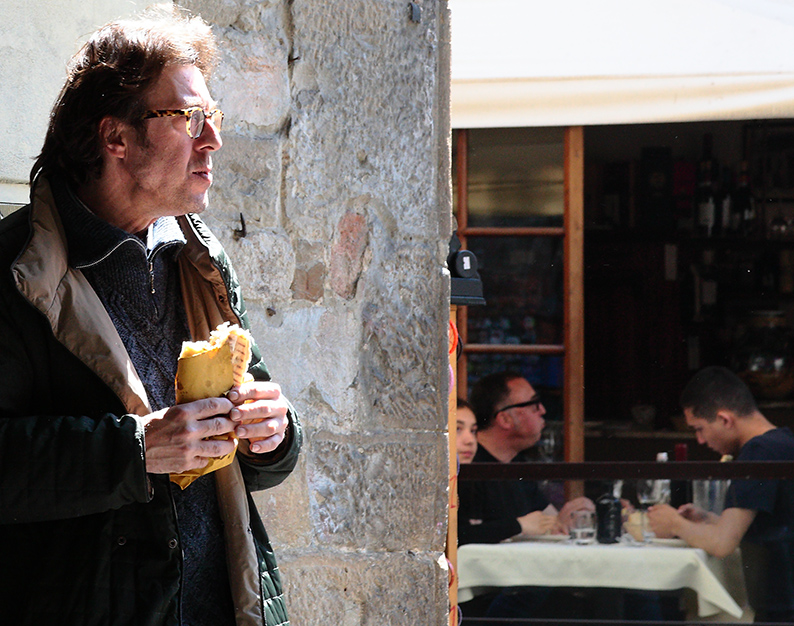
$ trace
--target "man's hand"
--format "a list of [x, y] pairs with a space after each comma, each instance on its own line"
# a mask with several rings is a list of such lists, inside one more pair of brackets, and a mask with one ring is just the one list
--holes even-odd
[[249, 440], [249, 448], [252, 453], [268, 453], [276, 449], [285, 440], [285, 432], [289, 422], [287, 416], [288, 404], [278, 384], [270, 382], [250, 382], [233, 389], [227, 394], [227, 398], [233, 402], [235, 406], [229, 414], [230, 419], [235, 423], [235, 433], [239, 438]]
[[705, 522], [716, 523], [718, 517], [713, 513], [704, 510], [690, 503], [682, 505], [678, 509], [678, 513], [688, 520], [699, 523]]
[[589, 498], [583, 497], [577, 497], [565, 503], [562, 507], [557, 517], [559, 525], [563, 533], [567, 533], [569, 528], [572, 512], [579, 510], [586, 510], [595, 512], [595, 505]]
[[232, 432], [236, 426], [227, 416], [234, 406], [229, 400], [222, 398], [212, 398], [183, 404], [161, 410], [143, 417], [145, 432], [145, 455], [147, 472], [156, 474], [177, 473], [206, 466], [210, 458], [223, 456], [232, 452], [235, 446], [234, 441], [206, 439], [207, 438]]
[[[692, 547], [701, 548], [717, 558], [724, 558], [734, 552], [739, 545], [744, 535], [756, 516], [756, 510], [733, 508], [727, 508], [720, 516], [710, 513], [704, 517], [698, 516], [699, 521], [692, 521], [668, 505], [657, 505], [650, 507], [648, 515], [651, 527], [658, 537], [675, 535], [683, 539]], [[689, 509], [685, 509], [684, 514], [690, 514]]]
[[659, 504], [649, 507], [647, 514], [649, 524], [656, 537], [663, 538], [670, 538], [679, 535], [679, 528], [682, 517], [674, 508], [666, 504]]
[[548, 515], [541, 511], [536, 511], [517, 518], [521, 528], [521, 534], [528, 536], [542, 535], [553, 532], [557, 525], [557, 521], [554, 516]]

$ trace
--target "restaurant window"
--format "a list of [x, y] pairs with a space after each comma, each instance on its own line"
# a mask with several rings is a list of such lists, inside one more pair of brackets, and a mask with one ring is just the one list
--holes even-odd
[[462, 397], [479, 377], [506, 369], [521, 374], [543, 395], [549, 432], [555, 433], [549, 453], [559, 459], [582, 460], [583, 442], [581, 435], [582, 318], [581, 283], [582, 243], [582, 128], [553, 128], [458, 129], [453, 146], [453, 188], [455, 212], [461, 244], [477, 256], [486, 306], [461, 307], [457, 315], [463, 349], [458, 364], [458, 392]]
[[[695, 503], [717, 514], [727, 504], [728, 481], [790, 479], [790, 462], [718, 462], [721, 455], [696, 441], [678, 406], [679, 393], [695, 371], [707, 365], [726, 365], [747, 381], [763, 414], [776, 426], [794, 425], [794, 146], [794, 124], [785, 120], [607, 126], [587, 128], [474, 129], [455, 132], [453, 156], [455, 205], [460, 239], [478, 257], [486, 306], [459, 308], [458, 321], [463, 347], [457, 378], [459, 396], [478, 378], [496, 370], [516, 370], [543, 392], [550, 424], [565, 424], [563, 464], [483, 464], [461, 468], [460, 480], [566, 481], [569, 498], [577, 488], [598, 503], [617, 502], [616, 545], [634, 550], [631, 560], [643, 575], [632, 575], [627, 567], [618, 585], [605, 550], [593, 550], [592, 568], [574, 585], [583, 601], [575, 617], [588, 616], [591, 600], [609, 598], [604, 588], [634, 589], [638, 579], [657, 595], [666, 619], [748, 620], [748, 595], [758, 592], [751, 573], [765, 571], [753, 552], [740, 550], [720, 559], [688, 547], [681, 538], [645, 536], [642, 511], [652, 502]], [[463, 602], [480, 592], [487, 581], [499, 587], [500, 573], [526, 569], [522, 583], [531, 586], [569, 578], [532, 552], [544, 552], [551, 541], [538, 541], [535, 548], [515, 548], [516, 563], [493, 568], [494, 579], [483, 579], [472, 563], [487, 563], [494, 545], [473, 543], [462, 547], [463, 561], [458, 561]], [[665, 568], [657, 557], [680, 569], [690, 556], [710, 588], [671, 576], [669, 586], [650, 579]], [[711, 166], [713, 216], [699, 206], [705, 145], [720, 167]], [[752, 211], [735, 207], [742, 199], [744, 178], [752, 194]], [[794, 503], [791, 486], [783, 481], [780, 491]], [[654, 488], [646, 493], [644, 483], [652, 480]], [[636, 550], [637, 544], [659, 548]]]

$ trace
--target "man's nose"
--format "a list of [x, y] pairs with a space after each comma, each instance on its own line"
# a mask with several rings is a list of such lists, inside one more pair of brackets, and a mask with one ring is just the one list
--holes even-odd
[[196, 149], [201, 150], [205, 149], [216, 150], [220, 149], [223, 144], [220, 133], [213, 124], [210, 119], [207, 119], [204, 124], [201, 134], [194, 142], [196, 142]]

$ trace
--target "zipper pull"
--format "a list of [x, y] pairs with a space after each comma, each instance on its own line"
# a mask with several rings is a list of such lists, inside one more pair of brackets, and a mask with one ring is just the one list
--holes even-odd
[[155, 291], [154, 276], [153, 264], [152, 259], [148, 261], [149, 268], [150, 286], [151, 290], [151, 294], [155, 294], [156, 290]]

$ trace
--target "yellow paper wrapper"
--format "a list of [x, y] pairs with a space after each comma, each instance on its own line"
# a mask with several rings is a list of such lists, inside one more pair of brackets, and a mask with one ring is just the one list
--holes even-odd
[[[242, 383], [247, 377], [247, 370], [251, 357], [251, 338], [249, 332], [234, 325], [224, 323], [212, 332], [209, 341], [197, 342], [184, 342], [178, 362], [176, 378], [176, 400], [178, 404], [209, 398], [222, 396], [233, 387]], [[212, 437], [216, 439], [225, 439], [234, 441], [235, 449], [229, 454], [222, 457], [211, 458], [206, 466], [176, 474], [170, 474], [170, 480], [184, 489], [199, 477], [226, 466], [232, 462], [237, 448], [237, 437], [232, 433]]]

